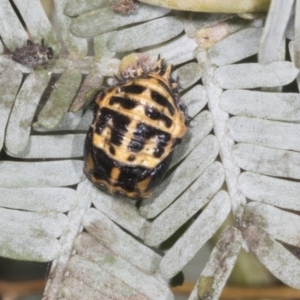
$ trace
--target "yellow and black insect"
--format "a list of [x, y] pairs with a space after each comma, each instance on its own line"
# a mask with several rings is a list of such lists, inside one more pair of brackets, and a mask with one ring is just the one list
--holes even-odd
[[120, 194], [135, 199], [141, 199], [150, 197], [154, 187], [158, 185], [164, 176], [171, 162], [173, 150], [180, 142], [186, 131], [186, 122], [184, 106], [179, 103], [178, 84], [171, 76], [172, 65], [167, 65], [160, 58], [151, 70], [146, 72], [140, 66], [136, 69], [134, 75], [123, 76], [116, 86], [99, 92], [95, 99], [94, 119], [86, 137], [84, 151], [84, 158], [85, 162], [84, 171], [86, 175], [94, 184], [112, 194]]
[[12, 59], [15, 61], [30, 67], [35, 67], [48, 64], [49, 62], [53, 57], [54, 53], [52, 48], [44, 45], [44, 40], [43, 38], [41, 44], [35, 44], [31, 41], [27, 39], [27, 46], [16, 48], [12, 53]]

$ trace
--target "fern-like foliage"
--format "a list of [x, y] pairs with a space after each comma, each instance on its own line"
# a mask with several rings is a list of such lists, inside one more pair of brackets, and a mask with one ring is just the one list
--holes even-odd
[[[0, 256], [15, 259], [52, 263], [43, 299], [129, 299], [162, 300], [175, 298], [167, 284], [216, 232], [232, 212], [235, 223], [223, 230], [206, 266], [189, 299], [218, 299], [236, 261], [241, 248], [251, 252], [277, 277], [288, 285], [300, 289], [300, 263], [297, 256], [300, 219], [296, 213], [300, 208], [300, 153], [299, 116], [300, 98], [298, 93], [283, 93], [282, 87], [298, 79], [300, 34], [293, 34], [293, 23], [298, 33], [299, 16], [294, 17], [293, 1], [273, 1], [264, 27], [265, 15], [255, 15], [249, 20], [230, 14], [183, 13], [141, 3], [136, 11], [127, 15], [118, 14], [112, 10], [117, 1], [81, 0], [54, 0], [53, 17], [50, 22], [39, 0], [5, 0], [0, 3], [1, 34], [0, 52], [0, 144], [3, 154], [0, 161], [0, 225]], [[145, 67], [151, 66], [159, 54], [176, 68], [172, 76], [180, 78], [182, 99], [191, 118], [188, 134], [177, 150], [169, 173], [151, 200], [144, 200], [138, 208], [134, 202], [106, 194], [93, 186], [83, 175], [82, 153], [85, 134], [92, 120], [92, 113], [88, 106], [90, 99], [101, 86], [112, 84], [114, 74], [136, 67], [137, 62]], [[54, 49], [55, 57], [47, 67], [33, 69], [13, 61], [9, 53], [17, 47], [25, 45], [27, 38], [39, 43], [42, 39]], [[158, 246], [169, 239], [188, 221], [191, 225], [164, 253]], [[239, 62], [258, 53], [261, 62], [267, 64]], [[285, 60], [285, 38], [289, 38], [289, 54], [296, 63]]]

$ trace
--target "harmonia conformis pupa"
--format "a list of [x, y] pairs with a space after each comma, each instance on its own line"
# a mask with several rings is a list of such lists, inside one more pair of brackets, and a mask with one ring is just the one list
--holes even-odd
[[171, 162], [174, 149], [181, 141], [187, 130], [185, 111], [184, 107], [180, 102], [178, 90], [179, 82], [171, 77], [172, 65], [165, 64], [163, 60], [159, 58], [155, 65], [148, 71], [143, 70], [140, 66], [131, 74], [124, 74], [115, 86], [101, 91], [95, 96], [94, 111], [94, 119], [86, 137], [84, 149], [84, 173], [94, 184], [112, 194], [120, 194], [133, 199], [142, 199], [150, 197], [154, 189], [162, 180]]

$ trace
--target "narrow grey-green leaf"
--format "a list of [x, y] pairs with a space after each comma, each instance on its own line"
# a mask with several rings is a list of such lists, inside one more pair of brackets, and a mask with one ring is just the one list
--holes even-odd
[[6, 125], [7, 127], [7, 122], [13, 106], [15, 99], [17, 93], [22, 80], [22, 73], [12, 68], [6, 69], [0, 73], [0, 149], [2, 149], [4, 140]]
[[300, 124], [294, 124], [272, 121], [264, 120], [255, 118], [241, 117], [232, 117], [227, 122], [226, 131], [227, 135], [236, 141], [274, 148], [283, 149], [287, 149], [299, 151], [300, 149]]
[[171, 291], [168, 287], [166, 282], [155, 277], [147, 274], [126, 261], [122, 258], [116, 255], [94, 238], [86, 233], [83, 233], [75, 240], [74, 247], [79, 255], [84, 255], [88, 259], [93, 261], [107, 272], [121, 280], [132, 288], [151, 299], [161, 300], [174, 299]]
[[145, 224], [147, 222], [139, 213], [139, 212], [133, 203], [128, 200], [124, 201], [124, 198], [119, 197], [115, 195], [110, 195], [104, 192], [93, 186], [93, 195], [91, 199], [95, 207], [102, 212], [113, 221], [133, 234], [141, 238], [143, 237]]
[[10, 1], [1, 1], [0, 18], [1, 22], [0, 31], [1, 38], [5, 44], [12, 52], [15, 48], [23, 46], [25, 41], [28, 39], [28, 36], [20, 21], [11, 5]]
[[120, 60], [116, 58], [112, 58], [112, 59], [101, 61], [97, 66], [101, 72], [103, 76], [113, 77], [118, 73], [120, 66]]
[[224, 171], [222, 166], [219, 162], [215, 162], [205, 170], [189, 188], [186, 192], [179, 197], [168, 209], [164, 211], [152, 222], [146, 227], [144, 240], [146, 244], [154, 246], [159, 244], [169, 237], [178, 229], [200, 210], [219, 189], [224, 181]]
[[296, 289], [300, 289], [300, 264], [299, 260], [282, 245], [278, 242], [269, 236], [267, 233], [257, 226], [252, 225], [248, 224], [242, 232], [245, 240], [252, 253], [254, 253], [259, 260], [264, 264], [271, 273], [283, 282], [288, 285]]
[[[161, 261], [160, 268], [161, 275], [166, 279], [171, 278], [177, 274], [194, 256], [197, 252], [218, 229], [226, 219], [231, 209], [231, 201], [228, 195], [225, 191], [220, 191], [207, 206], [205, 209], [196, 220], [166, 254]], [[193, 244], [189, 242], [193, 240]]]
[[0, 163], [1, 172], [0, 173], [0, 186], [3, 187], [15, 188], [24, 187], [40, 187], [63, 186], [73, 185], [83, 180], [84, 176], [82, 170], [83, 165], [82, 161], [74, 160], [66, 160], [62, 161], [36, 162], [24, 162], [2, 161]]
[[15, 231], [12, 239], [12, 234], [8, 234], [4, 231], [0, 231], [0, 256], [16, 260], [34, 261], [43, 262], [49, 262], [54, 260], [59, 254], [61, 250], [60, 242], [54, 238], [43, 236], [32, 236], [23, 234], [19, 236]]
[[213, 127], [213, 119], [209, 111], [204, 111], [189, 123], [189, 128], [187, 133], [184, 137], [181, 144], [175, 149], [173, 159], [171, 163], [170, 168], [174, 166], [183, 159], [202, 141], [211, 131]]
[[71, 112], [67, 112], [64, 116], [62, 121], [61, 122], [56, 128], [47, 130], [43, 127], [40, 127], [38, 123], [37, 122], [33, 124], [33, 129], [38, 132], [58, 131], [75, 130], [87, 131], [92, 122], [93, 118], [93, 112], [92, 110], [88, 110], [84, 112], [81, 110], [75, 113]]
[[213, 46], [208, 50], [208, 57], [212, 64], [219, 66], [227, 65], [231, 64], [255, 54], [258, 52], [258, 45], [262, 31], [262, 28], [247, 28], [230, 35]]
[[62, 74], [65, 71], [70, 71], [71, 69], [78, 70], [83, 74], [88, 74], [91, 70], [95, 68], [99, 68], [99, 69], [104, 72], [107, 70], [102, 70], [102, 66], [100, 65], [96, 62], [95, 61], [93, 56], [86, 56], [81, 59], [76, 58], [78, 57], [70, 56], [61, 56], [61, 57], [54, 60], [49, 64], [47, 66], [47, 70], [52, 73]]
[[97, 35], [114, 30], [120, 27], [158, 18], [170, 12], [170, 10], [168, 9], [148, 5], [144, 4], [140, 4], [139, 10], [137, 14], [128, 15], [126, 16], [115, 13], [112, 6], [97, 10], [91, 12], [83, 15], [73, 20], [71, 27], [71, 32], [76, 36], [81, 37], [85, 37]]
[[284, 38], [286, 38], [292, 41], [295, 39], [295, 21], [294, 17], [295, 13], [295, 10], [296, 4], [292, 9], [291, 15], [289, 20], [284, 34]]
[[52, 47], [56, 55], [59, 55], [60, 51], [60, 44], [59, 44], [51, 24], [48, 19], [44, 10], [41, 4], [40, 0], [32, 0], [28, 2], [24, 2], [23, 0], [13, 0], [18, 9], [26, 25], [27, 30], [30, 32], [30, 35], [36, 43], [40, 43], [44, 37], [45, 44]]
[[46, 187], [44, 188], [0, 188], [0, 192], [1, 196], [0, 201], [0, 206], [13, 209], [32, 211], [47, 212], [51, 211], [56, 212], [65, 212], [69, 211], [75, 207], [77, 203], [76, 193], [73, 189], [60, 187], [58, 188]]
[[76, 94], [81, 82], [81, 73], [76, 70], [66, 70], [62, 75], [56, 83], [53, 89], [50, 97], [41, 111], [38, 116], [38, 125], [42, 126], [48, 129], [52, 129], [59, 125], [68, 109]]
[[[81, 300], [96, 299], [115, 300], [115, 298], [112, 298], [102, 292], [107, 291], [109, 285], [113, 281], [111, 277], [106, 274], [108, 281], [104, 281], [103, 285], [101, 284], [102, 282], [99, 277], [95, 275], [95, 269], [94, 265], [91, 269], [94, 272], [85, 272], [85, 269], [87, 269], [87, 265], [83, 263], [83, 267], [80, 271], [76, 268], [74, 273], [78, 276], [81, 274], [83, 274], [82, 278], [77, 279], [72, 276], [66, 277], [63, 282], [63, 286], [60, 292], [64, 297], [60, 297], [60, 300]], [[91, 287], [92, 283], [88, 280], [91, 279], [97, 280], [97, 287], [93, 288]], [[90, 274], [96, 276], [92, 278], [88, 278]], [[101, 291], [97, 291], [96, 288], [100, 288], [102, 287]], [[89, 284], [85, 284], [84, 281], [88, 281]], [[71, 264], [73, 261], [73, 257], [70, 262]], [[99, 272], [99, 274], [103, 274], [103, 272]], [[83, 258], [84, 262], [87, 260]]]
[[193, 50], [198, 46], [195, 40], [189, 38], [185, 35], [184, 35], [167, 42], [162, 45], [148, 51], [144, 53], [146, 53], [154, 57], [158, 57], [158, 55], [159, 55], [169, 63], [175, 65], [177, 65], [191, 60], [194, 59]]
[[[81, 255], [74, 255], [70, 260], [68, 264], [67, 269], [71, 276], [75, 278], [88, 287], [94, 289], [93, 298], [88, 298], [86, 294], [81, 296], [80, 300], [84, 299], [119, 299], [126, 300], [137, 299], [150, 300], [149, 298], [142, 294], [135, 288], [131, 287], [102, 268], [102, 267]], [[66, 285], [70, 284], [68, 280], [64, 280], [64, 286], [63, 293], [66, 294]], [[69, 293], [72, 293], [71, 289], [72, 285], [68, 289]], [[102, 296], [98, 298], [95, 296], [100, 295], [102, 292]], [[86, 289], [85, 287], [82, 288]]]
[[129, 51], [140, 48], [162, 43], [171, 39], [175, 37], [180, 34], [183, 30], [183, 25], [181, 20], [172, 16], [157, 19], [129, 28], [121, 30], [115, 33], [112, 37], [108, 43], [108, 47], [113, 51], [118, 52], [122, 52]]
[[271, 1], [271, 4], [269, 10], [263, 33], [261, 38], [259, 54], [259, 62], [265, 64], [272, 63], [270, 62], [274, 61], [277, 54], [287, 26], [290, 16], [294, 2], [293, 0], [288, 0], [283, 2], [279, 1]]
[[260, 227], [264, 230], [271, 236], [275, 239], [294, 246], [299, 247], [300, 243], [299, 238], [300, 216], [293, 213], [287, 212], [267, 204], [255, 202], [253, 202], [246, 205], [244, 215], [246, 222], [249, 223], [254, 224]]
[[211, 254], [209, 260], [201, 274], [201, 275], [197, 284], [197, 292], [199, 299], [219, 299], [223, 288], [234, 266], [241, 248], [242, 242], [242, 236], [240, 231], [233, 227], [227, 227], [220, 236], [218, 241]]
[[104, 77], [103, 76], [98, 69], [93, 69], [85, 78], [70, 108], [70, 112], [75, 112], [82, 108], [83, 107], [87, 106], [93, 99], [96, 93], [100, 90], [102, 82]]
[[86, 213], [83, 220], [83, 224], [86, 230], [92, 235], [102, 244], [109, 248], [113, 252], [126, 260], [145, 272], [153, 275], [156, 272], [162, 257], [160, 256], [122, 230], [102, 213], [95, 209], [91, 208]]
[[[294, 44], [294, 58], [293, 60], [297, 68], [300, 68], [300, 34], [299, 30], [300, 26], [300, 17], [299, 13], [295, 13], [295, 22], [294, 26], [295, 30]], [[297, 1], [295, 1], [295, 12], [298, 12], [300, 9], [300, 3]]]
[[15, 155], [23, 151], [26, 147], [28, 143], [31, 130], [31, 125], [38, 105], [40, 101], [42, 95], [48, 84], [50, 80], [50, 77], [46, 70], [41, 71], [36, 71], [32, 73], [27, 77], [20, 90], [17, 97], [9, 119], [6, 131], [5, 144], [7, 151]]
[[291, 151], [273, 149], [265, 147], [257, 146], [249, 144], [245, 144], [241, 143], [234, 146], [232, 150], [232, 158], [235, 163], [242, 169], [253, 172], [268, 175], [274, 176], [291, 178], [300, 179], [300, 153]]
[[225, 66], [218, 68], [215, 72], [215, 77], [221, 87], [225, 89], [257, 88], [258, 87], [275, 87], [284, 85], [288, 84], [294, 80], [300, 71], [294, 67], [293, 63], [285, 61], [282, 62], [276, 62], [266, 65], [262, 65], [254, 63], [240, 64]]
[[16, 154], [8, 152], [8, 154], [15, 157], [28, 159], [35, 158], [45, 159], [46, 158], [77, 158], [83, 156], [83, 147], [86, 134], [69, 134], [67, 135], [46, 135], [30, 136], [28, 146], [20, 153]]
[[98, 35], [94, 37], [94, 44], [95, 60], [98, 61], [102, 61], [111, 59], [115, 54], [115, 52], [110, 50], [108, 47], [108, 43], [115, 33], [115, 31], [110, 32]]
[[[4, 55], [0, 55], [0, 71], [1, 73], [5, 71], [3, 70], [14, 69], [15, 71], [19, 71], [23, 73], [29, 73], [33, 72], [33, 69], [30, 67], [17, 62], [13, 60], [12, 61], [12, 56], [9, 54], [2, 54]], [[22, 46], [24, 46], [24, 42], [22, 42]]]
[[64, 43], [71, 55], [74, 54], [82, 57], [87, 55], [88, 46], [87, 45], [87, 41], [86, 39], [78, 38], [71, 34], [69, 29], [71, 22], [71, 18], [70, 18], [65, 15], [64, 16], [63, 10], [68, 0], [54, 0], [55, 9], [57, 18], [60, 26], [60, 32], [63, 38]]
[[250, 172], [244, 172], [239, 176], [238, 181], [238, 187], [241, 192], [248, 198], [255, 201], [258, 201], [272, 205], [288, 209], [296, 210], [300, 210], [300, 203], [299, 199], [300, 191], [300, 183], [286, 180], [279, 179]]
[[102, 7], [110, 6], [116, 3], [119, 0], [68, 0], [64, 9], [64, 14], [65, 14], [71, 17], [75, 17], [82, 14], [86, 13], [90, 11], [93, 11]]
[[[290, 55], [293, 62], [294, 62], [295, 54], [295, 47], [294, 43], [295, 44], [293, 40], [289, 42], [288, 46]], [[298, 87], [298, 91], [300, 87], [300, 77], [298, 73], [298, 76], [296, 78], [297, 85]]]
[[162, 183], [154, 194], [152, 199], [144, 201], [141, 206], [140, 211], [143, 216], [147, 218], [153, 218], [166, 208], [204, 171], [215, 159], [219, 151], [219, 146], [215, 136], [209, 135], [193, 150], [180, 167], [179, 167]]
[[12, 235], [17, 232], [20, 235], [29, 235], [33, 237], [52, 237], [57, 238], [63, 235], [66, 231], [68, 227], [68, 217], [62, 213], [52, 212], [28, 212], [10, 209], [0, 208], [0, 212], [1, 216], [0, 221], [1, 230], [6, 233]]
[[201, 85], [197, 85], [184, 94], [181, 98], [183, 102], [186, 107], [186, 112], [188, 116], [192, 118], [196, 116], [206, 104], [208, 100], [206, 89]]
[[189, 87], [198, 81], [202, 76], [202, 70], [198, 63], [194, 62], [193, 62], [186, 64], [179, 68], [175, 70], [172, 74], [172, 75], [175, 79], [178, 76], [180, 80], [180, 85], [182, 89], [185, 89]]
[[220, 108], [225, 111], [231, 114], [241, 116], [254, 117], [266, 119], [293, 121], [298, 121], [300, 118], [300, 95], [293, 93], [269, 93], [256, 91], [236, 90], [229, 90], [222, 93], [220, 104]]

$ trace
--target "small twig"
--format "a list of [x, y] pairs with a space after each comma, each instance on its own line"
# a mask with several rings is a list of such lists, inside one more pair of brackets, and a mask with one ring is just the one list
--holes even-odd
[[42, 293], [44, 289], [46, 282], [45, 280], [37, 280], [12, 282], [0, 280], [0, 296], [2, 300], [15, 300], [21, 296], [28, 295], [35, 293]]

